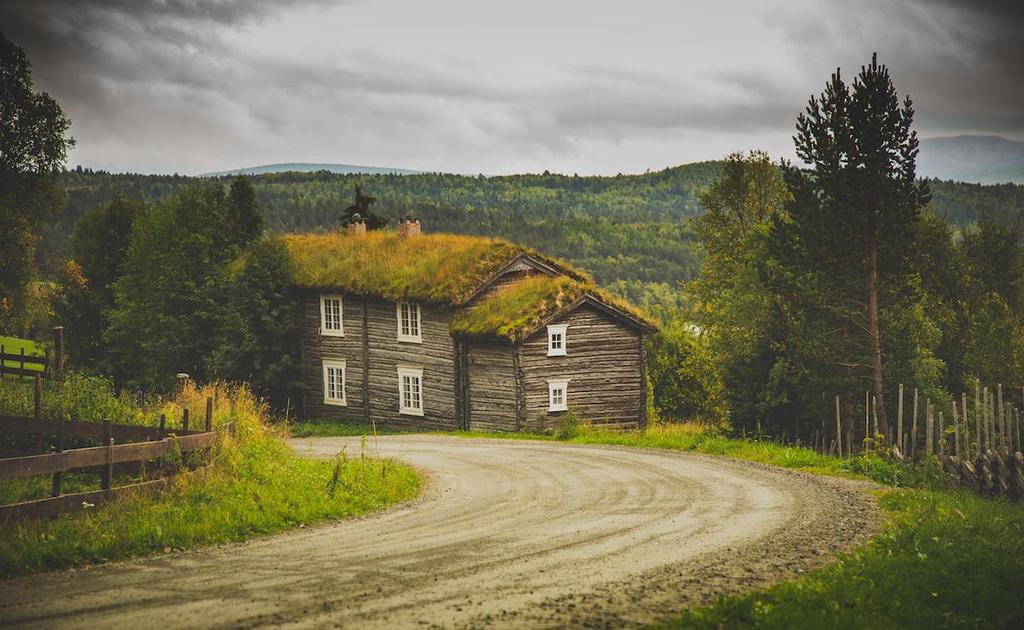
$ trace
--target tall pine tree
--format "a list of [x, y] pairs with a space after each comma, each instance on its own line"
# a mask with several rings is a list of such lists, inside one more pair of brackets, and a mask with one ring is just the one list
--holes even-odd
[[840, 365], [868, 378], [877, 404], [880, 432], [888, 432], [885, 402], [883, 333], [880, 315], [885, 297], [893, 295], [908, 273], [908, 261], [921, 208], [929, 199], [928, 186], [914, 177], [918, 145], [916, 134], [911, 128], [914, 112], [909, 96], [901, 102], [886, 67], [873, 55], [870, 66], [863, 67], [851, 86], [844, 83], [838, 69], [820, 96], [811, 98], [806, 109], [797, 119], [795, 142], [796, 154], [810, 169], [788, 164], [784, 166], [784, 177], [794, 196], [787, 208], [786, 219], [776, 222], [776, 234], [785, 259], [808, 285], [814, 285], [816, 306], [833, 317], [836, 348]]

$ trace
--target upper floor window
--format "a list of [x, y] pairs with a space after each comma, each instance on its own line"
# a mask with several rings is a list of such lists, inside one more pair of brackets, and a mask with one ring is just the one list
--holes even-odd
[[417, 303], [399, 302], [397, 306], [398, 333], [397, 337], [399, 341], [409, 342], [422, 343], [421, 329], [420, 307]]
[[339, 295], [320, 295], [320, 307], [321, 319], [320, 334], [331, 336], [344, 336], [343, 327], [343, 322], [342, 297]]
[[324, 359], [322, 363], [323, 367], [323, 398], [325, 404], [347, 406], [345, 391], [345, 380], [346, 364], [344, 360], [340, 360]]
[[548, 335], [548, 356], [563, 356], [567, 354], [566, 347], [566, 341], [567, 325], [552, 325], [547, 327]]
[[423, 416], [422, 382], [423, 372], [422, 368], [402, 367], [397, 368], [398, 374], [399, 396], [399, 414]]

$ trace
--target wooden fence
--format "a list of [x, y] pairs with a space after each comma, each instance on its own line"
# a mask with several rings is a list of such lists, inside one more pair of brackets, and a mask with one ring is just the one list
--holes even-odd
[[[183, 454], [203, 450], [209, 452], [216, 444], [219, 433], [212, 428], [213, 399], [207, 399], [205, 424], [201, 431], [189, 431], [189, 409], [183, 410], [181, 428], [167, 428], [164, 415], [158, 428], [116, 424], [109, 422], [70, 422], [32, 417], [0, 415], [0, 434], [30, 435], [35, 434], [55, 436], [54, 444], [55, 452], [14, 457], [0, 459], [0, 479], [11, 479], [42, 475], [52, 475], [51, 497], [0, 506], [0, 522], [27, 517], [51, 516], [96, 505], [129, 493], [148, 493], [160, 490], [170, 482], [170, 476], [119, 487], [112, 487], [114, 465], [127, 465], [142, 468], [145, 462], [171, 455]], [[100, 490], [62, 495], [62, 475], [67, 471], [95, 468], [100, 474]], [[102, 446], [64, 450], [64, 439], [70, 436], [100, 438]], [[232, 430], [230, 423], [219, 430]]]
[[[976, 380], [973, 396], [963, 391], [959, 397], [938, 405], [915, 389], [907, 390], [902, 384], [898, 386], [895, 418], [890, 416], [890, 429], [883, 434], [879, 429], [877, 403], [874, 397], [865, 391], [862, 416], [844, 417], [841, 397], [834, 396], [834, 423], [825, 420], [814, 432], [814, 446], [819, 452], [848, 456], [872, 451], [881, 452], [901, 460], [932, 461], [945, 473], [951, 485], [989, 494], [1005, 494], [1024, 499], [1024, 445], [1022, 441], [1022, 409], [1009, 401], [1010, 396], [1001, 384], [989, 389]], [[1020, 399], [1024, 405], [1024, 388], [1020, 388]]]

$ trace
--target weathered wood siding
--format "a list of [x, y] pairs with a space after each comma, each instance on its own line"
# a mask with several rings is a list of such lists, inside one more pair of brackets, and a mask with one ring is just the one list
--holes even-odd
[[547, 357], [547, 331], [544, 327], [524, 341], [520, 348], [519, 360], [522, 370], [525, 409], [522, 429], [543, 430], [555, 427], [565, 412], [548, 412], [548, 379], [569, 379], [567, 400], [570, 409], [594, 424], [620, 428], [636, 428], [645, 424], [642, 335], [589, 306], [583, 306], [551, 324], [568, 324], [565, 356]]
[[[456, 428], [455, 382], [455, 343], [449, 329], [452, 313], [450, 309], [434, 305], [420, 304], [422, 343], [398, 342], [397, 337], [397, 320], [396, 305], [392, 302], [375, 302], [368, 303], [367, 324], [369, 363], [368, 375], [370, 418], [385, 426], [399, 428], [418, 428], [450, 430]], [[424, 417], [399, 415], [398, 365], [423, 368], [422, 392]]]
[[[346, 295], [343, 299], [343, 319], [344, 337], [320, 336], [320, 315], [319, 294], [312, 293], [302, 297], [302, 356], [303, 378], [307, 386], [305, 415], [312, 418], [350, 418], [375, 421], [383, 427], [453, 429], [456, 423], [454, 342], [448, 330], [452, 315], [449, 308], [420, 303], [422, 343], [398, 342], [397, 337], [397, 313], [395, 303], [360, 298]], [[399, 414], [398, 365], [423, 368], [422, 392], [424, 412], [422, 417]], [[344, 359], [346, 363], [346, 407], [323, 404], [322, 359]]]
[[[362, 304], [359, 298], [344, 296], [342, 302], [342, 317], [344, 337], [320, 335], [320, 295], [316, 293], [306, 293], [301, 296], [302, 325], [301, 330], [301, 349], [303, 378], [306, 386], [304, 415], [314, 418], [363, 418], [363, 345]], [[322, 359], [342, 359], [346, 361], [346, 392], [347, 406], [328, 405], [323, 403], [323, 376]]]
[[517, 431], [517, 387], [515, 377], [515, 367], [517, 348], [507, 344], [471, 340], [468, 345], [468, 370], [469, 428], [482, 430]]

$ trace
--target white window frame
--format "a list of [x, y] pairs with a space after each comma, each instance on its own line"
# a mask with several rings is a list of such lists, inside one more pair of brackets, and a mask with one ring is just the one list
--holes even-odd
[[[424, 416], [423, 403], [423, 369], [418, 367], [398, 366], [397, 370], [398, 378], [398, 387], [399, 413], [403, 415]], [[410, 379], [410, 386], [413, 382], [413, 378], [418, 385], [418, 392], [414, 389], [408, 392], [407, 391], [405, 379]], [[406, 394], [409, 393], [409, 405], [406, 404]]]
[[[344, 337], [344, 332], [343, 312], [344, 306], [342, 295], [336, 294], [320, 294], [320, 334], [323, 336], [335, 336]], [[337, 300], [338, 306], [338, 329], [328, 328], [327, 321], [327, 304], [328, 300]]]
[[[547, 327], [548, 347], [547, 356], [567, 356], [567, 331], [568, 325], [561, 325], [551, 325]], [[556, 340], [560, 341], [556, 347]]]
[[[418, 343], [422, 343], [422, 333], [421, 310], [419, 303], [409, 302], [398, 302], [396, 305], [397, 327], [397, 340], [401, 342]], [[410, 332], [403, 332], [403, 308], [408, 307], [409, 317], [409, 326]], [[415, 333], [412, 335], [411, 328], [415, 324]]]
[[[548, 411], [553, 412], [568, 411], [568, 389], [569, 379], [553, 379], [547, 381], [549, 388], [549, 404]], [[561, 391], [561, 401], [556, 403], [556, 392]]]
[[[337, 359], [322, 359], [323, 373], [323, 401], [325, 405], [347, 406], [346, 387], [347, 373], [345, 360]], [[340, 398], [336, 396], [332, 397], [329, 392], [330, 374], [330, 370], [340, 370], [341, 374], [341, 394]]]

